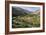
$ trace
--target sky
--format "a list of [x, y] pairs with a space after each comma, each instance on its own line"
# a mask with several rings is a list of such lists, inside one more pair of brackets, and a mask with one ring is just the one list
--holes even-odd
[[30, 12], [35, 11], [40, 9], [40, 7], [20, 7], [20, 8], [30, 11]]

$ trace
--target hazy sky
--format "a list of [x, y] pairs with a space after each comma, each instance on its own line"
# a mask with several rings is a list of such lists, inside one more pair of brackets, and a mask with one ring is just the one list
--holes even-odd
[[30, 11], [35, 11], [40, 9], [40, 7], [20, 7], [20, 8]]

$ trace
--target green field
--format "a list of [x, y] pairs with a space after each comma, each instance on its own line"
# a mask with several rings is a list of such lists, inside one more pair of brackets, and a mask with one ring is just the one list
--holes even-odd
[[24, 15], [20, 16], [16, 16], [12, 17], [12, 28], [29, 28], [36, 27], [40, 27], [40, 16], [37, 14], [28, 14], [26, 15], [22, 16]]

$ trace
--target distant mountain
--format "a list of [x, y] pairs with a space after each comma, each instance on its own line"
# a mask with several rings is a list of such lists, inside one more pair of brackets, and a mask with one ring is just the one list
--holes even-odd
[[30, 14], [35, 14], [39, 13], [39, 10], [35, 11], [36, 12], [31, 12], [27, 10], [23, 9], [19, 7], [12, 7], [12, 15], [15, 16], [23, 15]]
[[[29, 11], [21, 8], [19, 7], [12, 7], [12, 12], [13, 16], [25, 15], [29, 13]], [[30, 11], [30, 13], [31, 13], [31, 12]]]
[[40, 16], [40, 10], [35, 10], [37, 11], [30, 13], [33, 14], [39, 14]]

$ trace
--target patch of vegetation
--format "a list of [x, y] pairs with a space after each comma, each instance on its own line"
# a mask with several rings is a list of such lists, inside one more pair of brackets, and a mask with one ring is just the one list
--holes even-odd
[[40, 16], [36, 14], [28, 14], [23, 16], [19, 16], [15, 17], [17, 16], [12, 17], [12, 28], [29, 28], [36, 27], [40, 27]]

